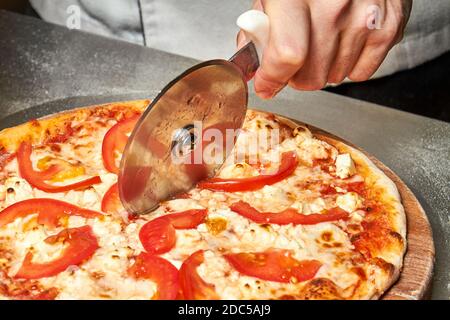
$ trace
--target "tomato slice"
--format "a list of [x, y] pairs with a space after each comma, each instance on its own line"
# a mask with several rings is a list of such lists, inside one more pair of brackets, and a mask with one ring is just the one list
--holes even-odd
[[316, 260], [304, 260], [300, 261], [293, 258], [288, 250], [270, 250], [263, 252], [255, 252], [231, 254], [226, 254], [225, 257], [227, 260], [236, 270], [245, 275], [255, 277], [264, 280], [280, 282], [286, 283], [290, 282], [295, 283], [305, 281], [313, 278], [320, 268], [322, 264]]
[[292, 208], [287, 209], [277, 213], [265, 212], [260, 212], [247, 203], [242, 201], [238, 201], [230, 206], [231, 210], [247, 218], [248, 219], [261, 224], [269, 223], [281, 225], [292, 224], [310, 225], [319, 223], [344, 219], [348, 218], [349, 214], [344, 210], [338, 207], [327, 210], [323, 213], [317, 213], [305, 215], [298, 213], [298, 211]]
[[99, 247], [97, 240], [90, 226], [82, 226], [84, 227], [77, 228], [65, 229], [56, 235], [48, 237], [45, 242], [52, 244], [59, 242], [64, 242], [68, 244], [59, 257], [51, 261], [43, 263], [32, 263], [33, 255], [32, 251], [27, 253], [21, 267], [15, 276], [15, 278], [26, 279], [37, 279], [54, 276], [66, 270], [69, 266], [76, 265], [78, 266], [91, 257]]
[[172, 214], [166, 216], [171, 222], [175, 229], [189, 229], [196, 228], [200, 224], [204, 222], [208, 212], [207, 209], [192, 209], [181, 212]]
[[271, 185], [284, 179], [291, 175], [296, 169], [298, 163], [297, 154], [293, 151], [282, 153], [280, 165], [277, 171], [273, 174], [244, 178], [235, 178], [230, 179], [214, 178], [203, 181], [198, 184], [198, 188], [223, 191], [227, 192], [250, 191], [257, 190], [267, 185]]
[[50, 179], [61, 170], [56, 164], [43, 171], [35, 171], [32, 165], [30, 158], [32, 151], [32, 147], [30, 142], [22, 142], [17, 152], [17, 157], [20, 175], [34, 187], [46, 192], [51, 193], [65, 192], [70, 190], [83, 189], [95, 184], [101, 183], [101, 180], [99, 176], [92, 177], [82, 181], [67, 185], [61, 186], [52, 185], [45, 182], [45, 181]]
[[193, 209], [160, 217], [159, 217], [145, 224], [140, 230], [139, 235], [140, 240], [143, 246], [148, 253], [157, 254], [161, 254], [170, 251], [175, 246], [176, 240], [176, 234], [175, 229], [191, 229], [196, 227], [200, 224], [205, 221], [207, 213], [207, 209]]
[[143, 252], [136, 257], [133, 265], [128, 269], [128, 273], [136, 278], [140, 279], [142, 278], [151, 280], [157, 284], [157, 291], [151, 299], [160, 300], [175, 300], [180, 289], [178, 271], [170, 262], [160, 257]]
[[37, 198], [33, 199], [30, 199], [18, 202], [6, 208], [0, 212], [0, 228], [12, 222], [16, 219], [22, 217], [32, 214], [38, 214], [38, 223], [46, 226], [52, 228], [59, 226], [61, 218], [73, 215], [80, 216], [87, 218], [94, 218], [102, 216], [100, 213], [90, 210], [78, 207], [74, 205], [58, 200], [43, 198]]
[[116, 163], [116, 152], [122, 153], [125, 147], [127, 142], [128, 138], [127, 134], [131, 132], [135, 126], [139, 118], [139, 115], [136, 115], [120, 121], [110, 128], [106, 134], [103, 140], [102, 147], [102, 152], [103, 162], [106, 169], [110, 172], [118, 174], [119, 169]]
[[104, 212], [112, 214], [117, 213], [118, 213], [125, 210], [124, 209], [120, 200], [119, 194], [118, 183], [114, 183], [108, 190], [105, 194], [102, 200], [101, 207], [101, 211]]
[[176, 236], [175, 229], [171, 223], [170, 220], [163, 217], [152, 220], [145, 224], [141, 229], [139, 233], [139, 237], [142, 244], [144, 248], [148, 253], [157, 254], [161, 254], [169, 251], [175, 246], [176, 240]]
[[187, 259], [183, 263], [179, 271], [179, 276], [183, 299], [190, 300], [218, 300], [219, 297], [215, 291], [215, 286], [206, 282], [201, 278], [197, 272], [197, 267], [203, 263], [204, 259], [204, 254], [203, 250], [199, 250], [194, 253]]

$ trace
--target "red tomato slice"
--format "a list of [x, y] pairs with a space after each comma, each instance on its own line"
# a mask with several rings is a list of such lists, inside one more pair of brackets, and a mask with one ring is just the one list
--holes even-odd
[[41, 171], [35, 171], [32, 165], [30, 158], [32, 151], [32, 145], [28, 142], [22, 142], [17, 152], [17, 156], [20, 175], [34, 187], [46, 192], [51, 193], [65, 192], [71, 190], [82, 189], [91, 186], [91, 185], [101, 183], [100, 177], [96, 176], [73, 184], [61, 186], [57, 186], [46, 183], [45, 181], [53, 177], [56, 173], [60, 172], [60, 168], [56, 165], [50, 166], [47, 170]]
[[74, 205], [58, 200], [43, 198], [38, 198], [34, 199], [30, 199], [18, 202], [6, 208], [0, 212], [0, 228], [12, 222], [16, 219], [22, 217], [32, 214], [38, 214], [38, 223], [46, 226], [52, 228], [59, 226], [61, 218], [73, 215], [80, 216], [87, 218], [94, 218], [102, 216], [100, 213], [90, 210], [78, 207]]
[[59, 257], [51, 261], [44, 263], [32, 263], [33, 255], [32, 251], [27, 253], [21, 267], [15, 276], [15, 278], [26, 279], [37, 279], [54, 276], [64, 271], [70, 266], [75, 265], [79, 265], [91, 257], [99, 247], [97, 240], [90, 226], [82, 226], [84, 227], [77, 228], [65, 229], [56, 235], [48, 237], [45, 241], [50, 244], [53, 244], [57, 242], [63, 242], [68, 244]]
[[60, 166], [56, 165], [51, 165], [48, 169], [41, 171], [36, 171], [32, 174], [38, 179], [43, 180], [49, 180], [55, 176], [55, 175], [61, 171], [61, 170]]
[[204, 259], [204, 255], [203, 250], [199, 250], [191, 255], [188, 259], [184, 261], [179, 271], [179, 276], [183, 299], [190, 300], [218, 300], [219, 298], [215, 291], [215, 286], [206, 282], [198, 275], [197, 271], [197, 267], [203, 263]]
[[180, 289], [178, 274], [178, 270], [168, 261], [160, 257], [148, 254], [149, 253], [140, 253], [135, 259], [135, 263], [128, 269], [128, 273], [136, 278], [140, 279], [141, 278], [148, 279], [155, 282], [158, 288], [156, 293], [152, 298], [156, 300], [175, 300]]
[[120, 153], [122, 152], [126, 145], [128, 138], [127, 134], [131, 132], [135, 126], [139, 118], [139, 115], [136, 115], [120, 121], [113, 126], [109, 130], [106, 134], [103, 140], [102, 147], [102, 152], [103, 162], [106, 169], [110, 172], [118, 174], [119, 169], [116, 163], [116, 150]]
[[112, 214], [117, 213], [124, 210], [124, 209], [120, 200], [118, 186], [117, 182], [116, 184], [115, 182], [108, 190], [105, 194], [102, 200], [101, 207], [101, 211], [104, 212]]
[[327, 210], [323, 213], [317, 213], [305, 215], [298, 213], [297, 210], [290, 208], [277, 213], [265, 212], [260, 212], [247, 203], [242, 201], [238, 201], [230, 206], [231, 210], [247, 218], [248, 219], [260, 224], [271, 223], [280, 225], [293, 224], [309, 225], [349, 218], [348, 217], [348, 212], [338, 207]]
[[191, 229], [196, 227], [205, 220], [207, 213], [207, 209], [193, 209], [160, 217], [159, 217], [145, 224], [140, 230], [139, 235], [142, 244], [146, 251], [153, 254], [161, 254], [170, 251], [175, 246], [176, 240], [176, 236], [175, 229]]
[[203, 181], [198, 184], [198, 188], [224, 191], [228, 192], [249, 191], [257, 190], [267, 185], [271, 185], [284, 179], [291, 175], [296, 169], [298, 163], [297, 154], [293, 151], [282, 153], [280, 165], [276, 173], [267, 175], [261, 175], [253, 177], [230, 179], [214, 178]]
[[171, 222], [175, 229], [189, 229], [196, 228], [200, 224], [204, 222], [208, 212], [207, 209], [193, 209], [191, 210], [187, 210], [182, 212], [171, 214], [166, 216]]
[[145, 249], [148, 253], [157, 254], [161, 254], [170, 251], [171, 248], [173, 248], [176, 242], [176, 236], [175, 229], [171, 223], [170, 220], [163, 217], [152, 220], [145, 224], [141, 229], [139, 233], [139, 237], [142, 244]]
[[257, 252], [230, 254], [224, 255], [227, 260], [236, 270], [245, 275], [255, 277], [264, 280], [280, 282], [286, 283], [290, 282], [295, 283], [311, 279], [316, 275], [322, 264], [316, 260], [304, 260], [300, 261], [292, 258], [289, 251], [285, 250], [272, 250], [264, 252]]

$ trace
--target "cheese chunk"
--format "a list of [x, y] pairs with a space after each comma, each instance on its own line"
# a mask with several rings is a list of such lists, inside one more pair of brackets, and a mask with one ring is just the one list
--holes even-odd
[[362, 200], [357, 193], [353, 192], [349, 192], [343, 195], [339, 195], [336, 199], [336, 205], [348, 212], [351, 213], [358, 209], [358, 208], [362, 207]]
[[347, 178], [356, 173], [356, 169], [353, 161], [350, 155], [351, 154], [346, 153], [344, 154], [339, 154], [336, 158], [335, 164], [336, 166], [336, 174], [339, 178], [343, 179]]
[[295, 142], [299, 144], [301, 144], [304, 140], [313, 138], [311, 133], [307, 128], [303, 126], [298, 126], [300, 127], [295, 128], [293, 132], [293, 136], [295, 137]]
[[220, 171], [219, 177], [224, 179], [239, 178], [244, 178], [249, 177], [256, 176], [259, 174], [257, 170], [248, 164], [246, 163], [237, 163], [225, 167]]
[[17, 202], [29, 199], [34, 197], [33, 189], [27, 181], [19, 177], [11, 177], [5, 180], [3, 189], [5, 190], [5, 199], [3, 205], [5, 208]]
[[308, 214], [315, 213], [319, 213], [323, 210], [326, 209], [326, 205], [325, 201], [321, 198], [317, 198], [310, 202], [303, 205], [303, 213]]

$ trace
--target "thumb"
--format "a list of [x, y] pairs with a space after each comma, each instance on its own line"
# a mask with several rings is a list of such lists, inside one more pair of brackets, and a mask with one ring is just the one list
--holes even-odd
[[249, 40], [247, 38], [244, 32], [242, 30], [238, 32], [236, 41], [237, 45], [237, 50], [239, 50], [246, 45]]

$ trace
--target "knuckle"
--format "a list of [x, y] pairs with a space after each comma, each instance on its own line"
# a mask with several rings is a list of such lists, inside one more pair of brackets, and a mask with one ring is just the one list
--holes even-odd
[[353, 35], [356, 36], [361, 36], [365, 35], [369, 33], [370, 29], [368, 29], [366, 24], [364, 23], [356, 23], [349, 27], [348, 32], [348, 33]]
[[398, 30], [399, 29], [390, 27], [391, 28], [386, 28], [383, 33], [383, 37], [382, 37], [385, 43], [391, 43], [395, 41], [398, 35]]
[[384, 34], [378, 33], [380, 34], [373, 35], [368, 38], [366, 45], [368, 47], [375, 48], [383, 46], [386, 44], [387, 40]]
[[290, 45], [275, 45], [273, 49], [274, 49], [273, 52], [276, 59], [280, 64], [292, 66], [300, 67], [303, 65], [305, 58], [303, 53], [301, 49], [295, 47]]
[[284, 83], [277, 78], [267, 73], [262, 69], [256, 73], [255, 80], [255, 84], [262, 88], [271, 89], [279, 87], [283, 85]]
[[387, 27], [380, 30], [377, 30], [377, 32], [371, 35], [368, 40], [368, 45], [375, 46], [388, 46], [395, 42], [399, 35], [398, 30], [397, 28]]
[[348, 0], [334, 0], [329, 4], [333, 13], [337, 16], [341, 15], [344, 12], [348, 9], [351, 4], [352, 1]]

